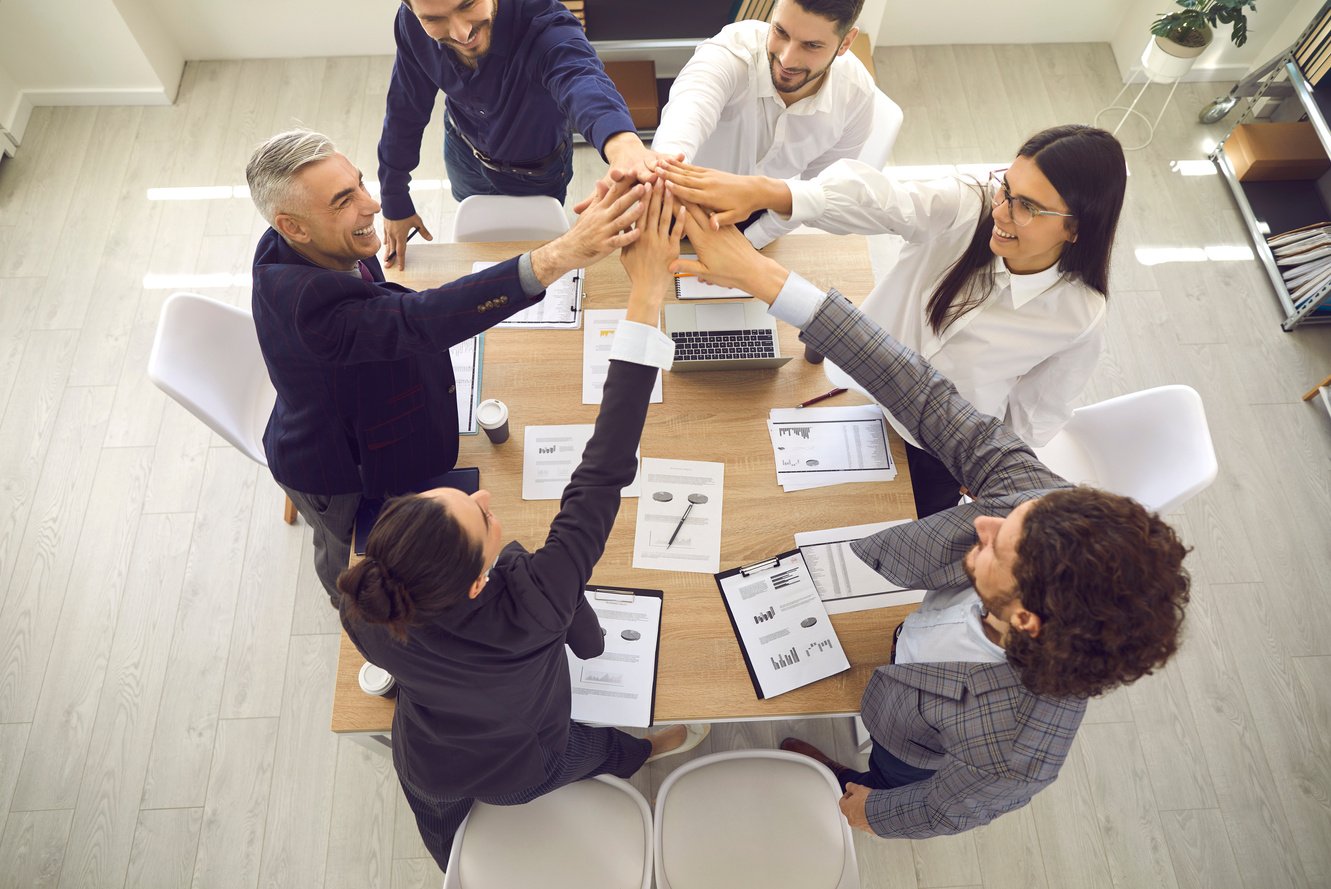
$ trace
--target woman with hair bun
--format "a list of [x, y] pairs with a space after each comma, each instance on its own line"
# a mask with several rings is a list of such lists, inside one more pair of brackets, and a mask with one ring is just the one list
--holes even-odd
[[530, 553], [515, 541], [504, 544], [501, 519], [491, 511], [490, 493], [443, 488], [395, 499], [386, 504], [366, 543], [366, 558], [340, 576], [342, 625], [364, 656], [396, 677], [399, 691], [392, 735], [395, 768], [428, 850], [443, 869], [454, 835], [475, 799], [498, 806], [525, 803], [568, 783], [606, 772], [627, 779], [651, 756], [691, 750], [707, 731], [676, 725], [642, 740], [612, 728], [593, 728], [570, 721], [571, 694], [565, 643], [582, 659], [601, 654], [605, 643], [595, 614], [586, 603], [583, 591], [602, 552], [619, 508], [621, 489], [632, 481], [637, 469], [636, 455], [656, 374], [671, 364], [674, 344], [656, 328], [661, 304], [673, 283], [667, 265], [678, 256], [681, 225], [673, 225], [673, 204], [662, 187], [647, 188], [646, 209], [621, 257], [632, 283], [626, 319], [617, 327], [596, 428], [564, 494], [544, 546]]
[[[1110, 132], [1083, 125], [1062, 125], [1043, 130], [1024, 142], [1010, 166], [992, 172], [986, 184], [954, 177], [929, 181], [902, 181], [857, 161], [840, 160], [810, 181], [742, 177], [671, 162], [665, 175], [683, 199], [715, 210], [714, 228], [742, 219], [761, 208], [836, 233], [897, 234], [905, 241], [898, 258], [862, 303], [861, 310], [896, 339], [924, 357], [981, 412], [998, 418], [1031, 447], [1046, 444], [1065, 424], [1102, 351], [1112, 245], [1126, 190], [1126, 164], [1121, 146]], [[956, 505], [960, 486], [941, 462], [922, 450], [900, 422], [884, 413], [905, 441], [919, 518]]]

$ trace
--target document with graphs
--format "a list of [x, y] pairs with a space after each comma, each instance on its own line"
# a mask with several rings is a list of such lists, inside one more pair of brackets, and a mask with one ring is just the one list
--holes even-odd
[[795, 549], [763, 561], [714, 575], [759, 699], [768, 699], [851, 668], [800, 550]]
[[[609, 358], [614, 335], [618, 322], [626, 317], [627, 311], [623, 309], [585, 310], [582, 391], [582, 404], [601, 404], [602, 394], [609, 367]], [[663, 399], [662, 388], [662, 375], [658, 372], [649, 403], [661, 403]]]
[[601, 626], [605, 644], [603, 654], [583, 661], [566, 647], [571, 682], [572, 718], [579, 722], [604, 725], [646, 727], [652, 724], [663, 600], [663, 591], [589, 585], [585, 590], [586, 600], [595, 612]]

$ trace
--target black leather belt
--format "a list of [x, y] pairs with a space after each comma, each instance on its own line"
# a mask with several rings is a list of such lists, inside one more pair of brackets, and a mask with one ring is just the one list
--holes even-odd
[[479, 150], [454, 124], [450, 115], [445, 115], [446, 131], [460, 138], [479, 163], [487, 169], [495, 172], [513, 175], [536, 177], [548, 174], [558, 165], [562, 165], [570, 146], [570, 140], [567, 135], [562, 139], [558, 148], [550, 155], [540, 160], [529, 163], [507, 163], [495, 160]]

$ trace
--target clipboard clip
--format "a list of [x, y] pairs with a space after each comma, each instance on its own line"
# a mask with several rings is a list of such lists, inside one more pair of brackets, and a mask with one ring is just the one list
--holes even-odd
[[779, 567], [781, 563], [781, 557], [777, 556], [770, 559], [740, 568], [741, 576], [746, 577]]
[[628, 590], [614, 590], [594, 589], [588, 590], [597, 601], [622, 604], [632, 602], [635, 598], [635, 593]]

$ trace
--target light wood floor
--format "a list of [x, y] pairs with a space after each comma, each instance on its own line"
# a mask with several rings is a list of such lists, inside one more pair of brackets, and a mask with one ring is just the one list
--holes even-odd
[[[329, 133], [372, 179], [389, 58], [189, 64], [175, 107], [37, 109], [20, 154], [0, 171], [0, 887], [423, 887], [440, 885], [385, 760], [327, 731], [338, 626], [310, 567], [308, 533], [281, 525], [279, 491], [260, 470], [148, 384], [144, 368], [161, 302], [172, 289], [194, 289], [244, 305], [251, 252], [262, 225], [246, 199], [147, 200], [147, 188], [243, 185], [243, 164], [256, 141], [297, 121]], [[1198, 159], [1220, 130], [1195, 124], [1196, 110], [1228, 85], [1181, 86], [1153, 147], [1132, 155], [1129, 195], [1114, 271], [1109, 346], [1085, 401], [1178, 381], [1203, 393], [1222, 467], [1217, 483], [1171, 518], [1193, 545], [1194, 594], [1184, 648], [1166, 671], [1094, 703], [1060, 780], [1025, 809], [969, 834], [915, 843], [856, 837], [865, 887], [1307, 887], [1331, 885], [1331, 619], [1323, 598], [1331, 583], [1331, 418], [1297, 396], [1331, 370], [1331, 329], [1281, 333], [1271, 289], [1254, 263], [1211, 248], [1209, 261], [1191, 262], [1157, 249], [1246, 247], [1236, 210], [1216, 176], [1182, 176], [1172, 162]], [[1037, 128], [1089, 119], [1119, 88], [1106, 45], [884, 48], [876, 52], [880, 84], [907, 112], [894, 160], [901, 165], [1005, 160]], [[773, 745], [790, 732], [852, 757], [848, 720], [720, 725], [701, 751]], [[452, 201], [436, 190], [420, 200], [436, 236], [446, 236]], [[426, 135], [422, 179], [443, 178], [438, 122]], [[583, 147], [572, 195], [582, 195], [602, 165]], [[673, 763], [663, 762], [637, 779], [649, 795]]]

